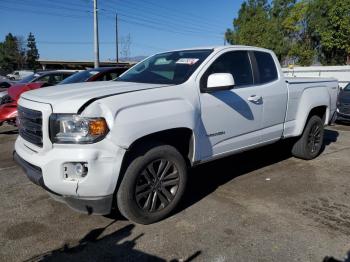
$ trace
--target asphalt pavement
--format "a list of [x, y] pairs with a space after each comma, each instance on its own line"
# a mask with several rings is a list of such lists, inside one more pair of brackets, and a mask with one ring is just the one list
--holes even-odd
[[350, 246], [350, 125], [337, 125], [326, 129], [324, 152], [317, 159], [310, 161], [299, 160], [290, 156], [287, 143], [281, 143], [212, 162], [195, 168], [190, 171], [189, 186], [184, 200], [174, 215], [158, 223], [146, 226], [134, 224], [120, 217], [91, 216], [75, 212], [63, 204], [52, 200], [43, 189], [31, 183], [22, 171], [12, 160], [12, 152], [17, 133], [12, 127], [0, 127], [0, 261], [197, 261], [321, 261], [325, 256], [344, 257]]

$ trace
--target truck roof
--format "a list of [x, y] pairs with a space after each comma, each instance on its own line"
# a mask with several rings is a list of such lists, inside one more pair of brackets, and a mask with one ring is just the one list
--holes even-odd
[[[181, 49], [169, 50], [169, 52], [176, 51], [195, 50], [213, 49], [216, 51], [218, 51], [226, 49], [245, 49], [261, 51], [265, 51], [272, 52], [271, 50], [263, 48], [250, 46], [242, 45], [226, 45], [224, 46], [205, 46], [201, 47], [185, 48]], [[165, 52], [160, 52], [163, 53]]]

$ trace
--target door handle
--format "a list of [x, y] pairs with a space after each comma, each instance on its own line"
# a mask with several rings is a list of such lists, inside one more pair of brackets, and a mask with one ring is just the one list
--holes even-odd
[[260, 96], [253, 95], [249, 97], [248, 96], [248, 101], [255, 103], [259, 103], [262, 102], [262, 97]]

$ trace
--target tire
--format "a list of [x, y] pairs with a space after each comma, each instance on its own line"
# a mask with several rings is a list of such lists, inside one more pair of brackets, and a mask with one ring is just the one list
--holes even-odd
[[117, 205], [121, 214], [131, 221], [141, 224], [150, 224], [163, 219], [170, 215], [174, 210], [181, 199], [184, 193], [187, 181], [187, 166], [183, 157], [174, 147], [167, 145], [156, 145], [156, 146], [145, 148], [140, 152], [135, 154], [126, 170], [117, 192]]
[[316, 158], [320, 153], [323, 146], [324, 128], [324, 124], [322, 120], [319, 116], [313, 115], [315, 116], [310, 117], [305, 127], [302, 135], [294, 144], [292, 148], [292, 155], [298, 158], [306, 160], [310, 160]]

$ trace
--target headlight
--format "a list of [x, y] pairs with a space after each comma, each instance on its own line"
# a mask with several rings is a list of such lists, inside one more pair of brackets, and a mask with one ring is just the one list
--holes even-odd
[[86, 118], [78, 115], [54, 114], [50, 118], [50, 135], [52, 143], [70, 143], [85, 144], [94, 143], [99, 141], [103, 139], [109, 131], [107, 124], [104, 118]]

